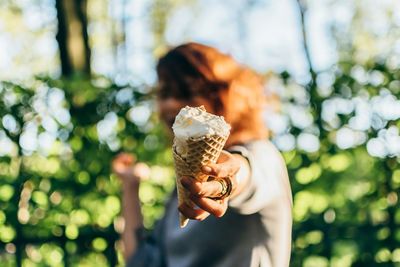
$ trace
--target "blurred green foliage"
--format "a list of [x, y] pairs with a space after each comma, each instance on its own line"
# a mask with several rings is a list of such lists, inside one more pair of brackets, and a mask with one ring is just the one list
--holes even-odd
[[[313, 124], [309, 127], [303, 129], [292, 125], [290, 131], [296, 135], [300, 135], [305, 132], [313, 132], [319, 139], [319, 149], [311, 152], [300, 149], [292, 150], [284, 153], [289, 170], [294, 198], [294, 208], [293, 249], [291, 266], [319, 267], [328, 266], [340, 267], [353, 266], [400, 266], [400, 213], [398, 201], [400, 184], [398, 178], [399, 170], [399, 103], [400, 87], [398, 83], [400, 76], [397, 68], [389, 64], [389, 60], [370, 60], [363, 65], [357, 64], [351, 57], [340, 63], [332, 70], [317, 75], [316, 83], [311, 82], [306, 87], [310, 101], [309, 104], [310, 112], [314, 111]], [[317, 79], [329, 75], [328, 94]], [[290, 97], [284, 100], [292, 105], [300, 102]], [[356, 121], [365, 116], [370, 118], [358, 125]], [[286, 86], [290, 86], [290, 78], [285, 76]], [[346, 104], [340, 101], [348, 101], [348, 109], [344, 111]], [[374, 145], [376, 140], [380, 140], [379, 146]], [[336, 102], [332, 109], [329, 104]], [[390, 139], [389, 134], [395, 138]]]
[[[117, 85], [102, 77], [86, 78], [75, 77], [67, 80], [38, 79], [25, 86], [3, 82], [0, 87], [1, 134], [0, 189], [0, 237], [1, 261], [7, 266], [13, 266], [21, 260], [24, 266], [95, 266], [123, 264], [117, 241], [122, 227], [120, 195], [120, 182], [110, 171], [110, 160], [119, 151], [133, 152], [139, 161], [147, 162], [151, 166], [151, 179], [143, 183], [140, 194], [143, 205], [145, 225], [149, 230], [163, 211], [163, 202], [174, 186], [170, 142], [155, 112], [155, 104], [150, 88]], [[390, 154], [390, 147], [385, 147], [387, 154], [378, 154], [368, 147], [368, 142], [399, 126], [397, 118], [387, 113], [372, 112], [381, 123], [366, 125], [361, 131], [351, 123], [358, 115], [357, 104], [360, 98], [368, 104], [391, 95], [394, 102], [399, 100], [399, 72], [383, 63], [370, 63], [364, 66], [344, 64], [331, 72], [330, 92], [323, 94], [321, 85], [311, 83], [306, 86], [295, 84], [287, 74], [273, 78], [286, 88], [282, 100], [282, 114], [290, 117], [289, 110], [299, 106], [311, 114], [320, 106], [321, 116], [312, 116], [312, 120], [306, 128], [293, 121], [283, 134], [290, 134], [301, 144], [300, 136], [306, 133], [318, 136], [319, 143], [317, 149], [298, 146], [283, 152], [290, 174], [294, 200], [294, 218], [292, 266], [338, 266], [392, 266], [400, 263], [400, 211], [397, 207], [400, 184], [399, 160], [397, 154]], [[338, 120], [331, 121], [332, 116], [326, 116], [326, 104], [339, 99], [353, 101], [353, 108], [345, 114], [332, 110], [330, 115], [337, 115]], [[354, 78], [354, 70], [361, 68], [367, 76], [379, 72], [383, 78], [377, 82]], [[364, 134], [360, 141], [344, 144], [339, 135], [343, 129], [353, 129], [348, 138]], [[272, 139], [278, 143], [279, 134], [275, 133]], [[314, 89], [318, 98], [309, 97]], [[300, 98], [298, 90], [303, 90]], [[389, 142], [386, 146], [396, 146]]]
[[113, 156], [120, 150], [134, 153], [139, 161], [147, 162], [152, 166], [151, 179], [144, 182], [140, 192], [145, 216], [145, 226], [151, 228], [156, 218], [160, 217], [166, 195], [173, 187], [171, 160], [166, 139], [156, 116], [153, 112], [153, 103], [149, 95], [139, 91], [148, 89], [128, 86], [118, 86], [103, 78], [83, 79], [77, 77], [67, 80], [37, 80], [25, 87], [9, 83], [0, 83], [0, 116], [2, 120], [1, 134], [0, 183], [0, 250], [8, 253], [0, 253], [0, 260], [12, 266], [23, 258], [24, 266], [48, 265], [91, 266], [106, 266], [121, 262], [121, 254], [117, 260], [115, 241], [119, 238], [123, 222], [120, 216], [121, 207], [120, 198], [120, 182], [115, 176], [110, 174], [110, 163]]

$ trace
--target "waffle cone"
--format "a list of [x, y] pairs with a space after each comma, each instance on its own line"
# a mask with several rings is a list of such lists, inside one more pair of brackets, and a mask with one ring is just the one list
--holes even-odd
[[[184, 158], [180, 156], [177, 152], [175, 145], [173, 147], [173, 153], [175, 165], [175, 169], [177, 180], [178, 205], [185, 203], [190, 207], [194, 207], [194, 203], [190, 200], [188, 192], [182, 185], [179, 180], [181, 177], [186, 176], [191, 177], [201, 182], [207, 181], [209, 176], [202, 173], [201, 171], [201, 167], [210, 163], [215, 163], [217, 160], [224, 146], [228, 136], [213, 135], [211, 136], [206, 136], [200, 139], [190, 139], [187, 141], [188, 149], [188, 155]], [[180, 214], [180, 227], [182, 228], [186, 226], [189, 220], [182, 214]]]

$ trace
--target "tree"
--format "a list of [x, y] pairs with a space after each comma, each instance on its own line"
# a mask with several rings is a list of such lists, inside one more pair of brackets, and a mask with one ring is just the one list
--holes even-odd
[[58, 29], [56, 37], [59, 46], [61, 67], [63, 75], [68, 76], [75, 72], [80, 72], [89, 75], [91, 72], [91, 50], [89, 42], [87, 10], [87, 0], [76, 0], [72, 1], [68, 0], [56, 0], [56, 5], [58, 24]]

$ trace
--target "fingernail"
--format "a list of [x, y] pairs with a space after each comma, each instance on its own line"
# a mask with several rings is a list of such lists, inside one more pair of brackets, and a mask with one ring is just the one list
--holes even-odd
[[211, 173], [212, 172], [212, 168], [208, 166], [203, 166], [202, 169], [203, 172], [206, 173]]
[[186, 178], [184, 177], [182, 177], [180, 181], [183, 187], [187, 188], [188, 184], [188, 182]]
[[196, 198], [193, 194], [189, 194], [189, 199], [193, 201], [197, 199]]

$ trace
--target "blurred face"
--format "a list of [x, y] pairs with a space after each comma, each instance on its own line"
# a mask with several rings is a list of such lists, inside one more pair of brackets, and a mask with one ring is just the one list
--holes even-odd
[[208, 101], [204, 98], [198, 97], [196, 97], [189, 101], [182, 100], [169, 97], [170, 98], [163, 99], [159, 99], [158, 102], [158, 106], [161, 120], [165, 122], [169, 129], [172, 129], [172, 126], [174, 122], [176, 115], [179, 113], [180, 109], [186, 106], [190, 106], [195, 107], [203, 105], [207, 111], [212, 112], [211, 106]]
[[194, 107], [204, 105], [205, 109], [209, 112], [213, 112], [211, 104], [207, 99], [201, 96], [194, 96], [190, 98], [186, 99], [187, 98], [181, 98], [168, 94], [168, 92], [174, 92], [176, 88], [171, 88], [175, 85], [171, 84], [166, 84], [160, 81], [160, 86], [158, 94], [158, 106], [160, 117], [166, 124], [171, 131], [176, 115], [179, 113], [180, 109], [186, 106], [190, 106]]

